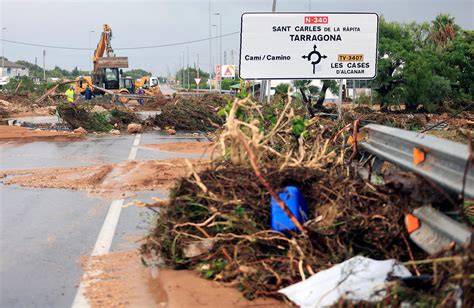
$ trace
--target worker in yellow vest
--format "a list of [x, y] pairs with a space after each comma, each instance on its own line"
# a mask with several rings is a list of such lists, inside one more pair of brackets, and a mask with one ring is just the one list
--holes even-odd
[[68, 102], [74, 102], [74, 90], [71, 86], [70, 88], [67, 89], [69, 90], [66, 90], [65, 94]]

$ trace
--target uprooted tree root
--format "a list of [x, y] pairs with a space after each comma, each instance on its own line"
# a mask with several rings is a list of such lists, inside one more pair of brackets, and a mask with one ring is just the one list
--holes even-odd
[[[412, 199], [411, 192], [396, 191], [390, 186], [375, 187], [357, 176], [353, 169], [345, 164], [351, 154], [343, 140], [344, 130], [329, 130], [310, 122], [306, 124], [307, 134], [296, 135], [293, 127], [295, 116], [288, 104], [272, 127], [262, 130], [259, 126], [263, 119], [259, 107], [248, 100], [234, 102], [219, 141], [226, 161], [215, 163], [212, 168], [181, 180], [173, 191], [169, 206], [163, 208], [147, 241], [142, 247], [142, 252], [158, 254], [170, 266], [176, 269], [196, 269], [206, 278], [237, 287], [250, 299], [267, 296], [283, 298], [277, 291], [356, 255], [362, 255], [376, 259], [394, 258], [403, 262], [424, 259], [428, 256], [408, 240], [404, 226], [404, 215], [424, 202]], [[256, 174], [256, 169], [249, 166], [249, 160], [259, 160], [259, 171], [274, 191], [279, 192], [288, 185], [297, 186], [309, 204], [309, 221], [305, 222], [304, 233], [285, 234], [270, 230], [270, 193]], [[436, 303], [452, 303], [453, 295], [451, 291], [443, 292], [453, 279], [458, 279], [465, 293], [465, 302], [470, 302], [472, 295], [465, 283], [464, 270], [474, 264], [470, 255], [460, 261], [433, 265], [429, 263], [407, 265], [417, 273], [433, 275], [433, 284], [429, 291], [430, 301]], [[390, 291], [387, 300], [411, 300], [398, 288]], [[418, 186], [429, 190], [429, 184], [419, 179]], [[322, 137], [328, 134], [333, 138]]]
[[[175, 268], [198, 268], [209, 278], [236, 284], [243, 290], [246, 297], [276, 296], [279, 289], [321, 270], [359, 254], [378, 259], [391, 258], [409, 260], [406, 245], [402, 238], [404, 213], [408, 211], [410, 201], [375, 189], [359, 179], [346, 176], [343, 170], [334, 169], [329, 173], [303, 168], [290, 167], [282, 170], [270, 169], [264, 171], [273, 188], [279, 191], [289, 184], [297, 186], [310, 204], [310, 220], [306, 225], [308, 236], [293, 235], [289, 237], [277, 232], [270, 231], [269, 193], [256, 181], [254, 172], [249, 167], [229, 165], [199, 173], [200, 184], [207, 188], [208, 193], [204, 194], [197, 182], [191, 179], [183, 179], [174, 194], [171, 204], [160, 217], [154, 230], [153, 239], [146, 248], [161, 252], [167, 263]], [[212, 242], [212, 251], [193, 257], [186, 257], [186, 252], [198, 242]]]
[[136, 114], [130, 111], [116, 107], [107, 111], [106, 110], [99, 112], [94, 112], [92, 104], [86, 103], [71, 104], [67, 103], [62, 103], [57, 106], [57, 112], [64, 122], [72, 129], [80, 127], [84, 128], [89, 131], [103, 132], [107, 132], [116, 127], [120, 129], [125, 128], [127, 124], [140, 122]]
[[197, 131], [202, 131], [204, 132], [216, 130], [224, 122], [222, 118], [217, 115], [217, 111], [228, 102], [222, 97], [217, 95], [207, 94], [199, 97], [178, 97], [175, 102], [168, 103], [162, 107], [160, 115], [156, 116], [154, 124], [162, 128], [169, 127], [173, 127], [178, 130]]

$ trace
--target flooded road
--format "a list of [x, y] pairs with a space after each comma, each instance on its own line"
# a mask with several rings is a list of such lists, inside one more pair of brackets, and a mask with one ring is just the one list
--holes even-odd
[[[85, 192], [62, 189], [32, 188], [0, 184], [0, 231], [2, 256], [0, 260], [0, 307], [70, 307], [74, 300], [83, 274], [80, 257], [90, 256], [97, 244], [99, 235], [103, 232], [104, 223], [111, 209], [111, 200], [95, 197]], [[181, 134], [173, 138], [163, 134], [142, 134], [139, 139], [139, 145], [134, 135], [119, 136], [87, 137], [84, 141], [64, 142], [34, 142], [19, 144], [10, 142], [1, 144], [0, 170], [82, 166], [106, 163], [119, 163], [128, 159], [133, 151], [136, 160], [158, 160], [174, 158], [201, 158], [202, 154], [173, 153], [143, 146], [147, 144], [153, 144], [196, 141], [196, 137]], [[129, 206], [119, 210], [117, 223], [109, 230], [111, 241], [108, 251], [115, 252], [134, 249], [140, 245], [136, 242], [147, 230], [149, 220], [154, 214], [146, 209]], [[150, 192], [142, 192], [131, 198], [123, 200], [122, 205], [136, 199], [147, 202], [151, 202], [151, 197], [167, 198], [167, 191], [159, 190]]]

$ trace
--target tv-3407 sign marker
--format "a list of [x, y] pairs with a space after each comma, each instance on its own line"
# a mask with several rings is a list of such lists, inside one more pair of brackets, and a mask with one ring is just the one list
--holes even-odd
[[240, 76], [244, 79], [372, 79], [376, 77], [378, 34], [378, 15], [374, 13], [243, 13], [241, 20]]

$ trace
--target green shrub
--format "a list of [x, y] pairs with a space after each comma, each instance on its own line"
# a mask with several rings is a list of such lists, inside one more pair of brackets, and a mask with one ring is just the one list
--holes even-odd
[[31, 78], [30, 78], [26, 76], [23, 76], [19, 78], [11, 78], [5, 87], [6, 91], [11, 92], [15, 92], [18, 86], [18, 90], [17, 93], [22, 94], [29, 94], [34, 92], [35, 88], [35, 86]]
[[227, 79], [223, 79], [221, 83], [222, 90], [230, 90], [230, 87], [236, 84], [239, 84], [239, 80]]

